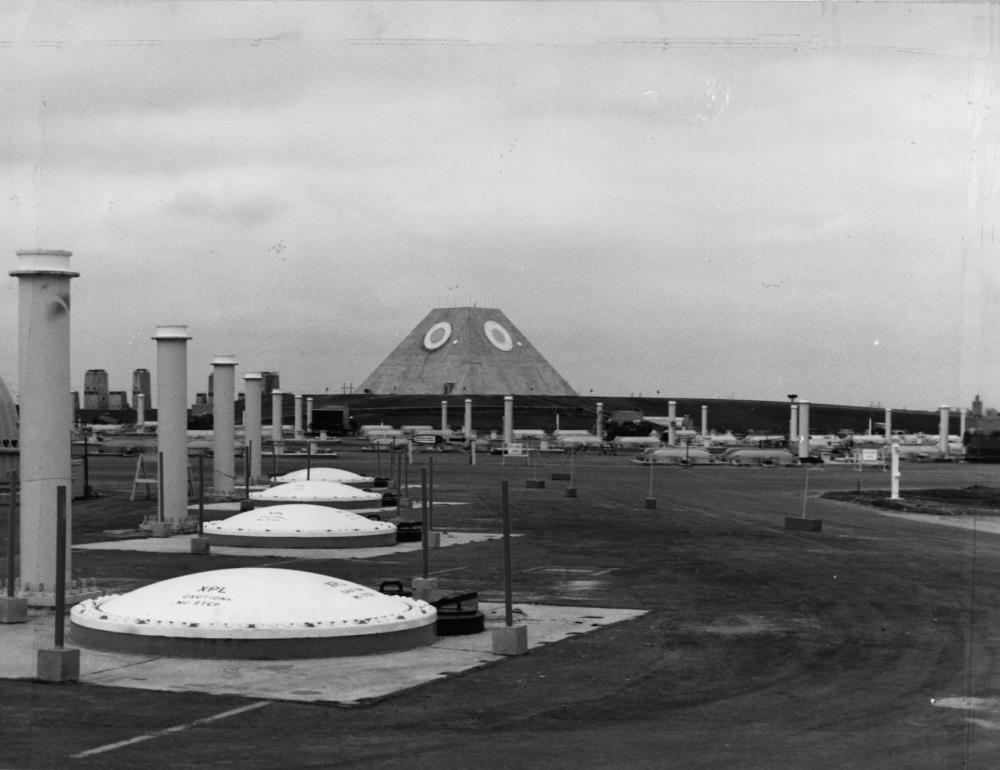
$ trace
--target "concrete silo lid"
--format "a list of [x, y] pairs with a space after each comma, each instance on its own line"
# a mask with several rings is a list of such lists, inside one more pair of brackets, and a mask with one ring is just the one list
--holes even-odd
[[376, 505], [381, 503], [382, 496], [377, 493], [367, 492], [341, 483], [329, 481], [310, 480], [285, 483], [262, 491], [250, 493], [251, 501], [301, 503], [318, 502], [362, 502]]
[[366, 484], [373, 484], [375, 478], [336, 468], [318, 467], [309, 469], [299, 469], [274, 478], [273, 480], [278, 483], [285, 483], [310, 480], [321, 481], [329, 481], [353, 485]]
[[393, 534], [397, 527], [390, 522], [374, 521], [364, 516], [348, 511], [322, 506], [307, 504], [284, 504], [246, 511], [223, 520], [204, 522], [204, 533], [210, 536], [214, 534], [241, 535], [260, 537], [301, 537], [332, 536], [361, 538], [380, 533]]
[[425, 602], [406, 597], [383, 594], [359, 584], [319, 574], [295, 570], [260, 568], [238, 568], [197, 573], [162, 581], [122, 595], [112, 595], [84, 601], [72, 608], [71, 623], [86, 628], [129, 635], [215, 639], [292, 639], [302, 637], [329, 637], [383, 634], [409, 630], [436, 622], [436, 610]]

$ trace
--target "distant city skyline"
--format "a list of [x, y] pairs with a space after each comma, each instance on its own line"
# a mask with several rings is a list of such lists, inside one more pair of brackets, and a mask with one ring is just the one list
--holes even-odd
[[81, 392], [86, 369], [106, 369], [113, 389], [130, 391], [130, 372], [147, 367], [155, 378], [154, 330], [158, 324], [187, 324], [189, 401], [204, 391], [214, 355], [235, 354], [237, 384], [247, 371], [278, 371], [287, 392], [334, 393], [363, 381], [432, 308], [477, 305], [502, 309], [579, 394], [780, 400], [790, 391], [816, 402], [930, 410], [940, 405], [1000, 404], [1000, 198], [996, 47], [999, 11], [995, 4], [690, 2], [640, 3], [137, 3], [1, 3], [0, 87], [4, 93], [0, 240], [6, 245], [0, 316], [0, 377], [17, 392], [16, 250], [47, 248], [73, 251], [71, 370]]

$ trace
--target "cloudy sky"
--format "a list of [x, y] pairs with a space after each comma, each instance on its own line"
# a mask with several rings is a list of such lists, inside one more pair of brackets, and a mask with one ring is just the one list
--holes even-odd
[[129, 389], [135, 367], [155, 368], [155, 325], [188, 324], [190, 397], [204, 389], [213, 354], [234, 353], [245, 371], [278, 370], [285, 390], [318, 394], [361, 382], [432, 307], [475, 305], [500, 308], [581, 394], [783, 399], [791, 391], [817, 402], [920, 408], [968, 404], [975, 392], [1000, 407], [996, 267], [996, 150], [995, 55], [983, 42], [998, 13], [983, 4], [756, 2], [631, 3], [53, 2], [0, 3], [0, 235], [6, 267], [0, 281], [0, 376], [16, 391], [16, 253], [17, 249], [54, 248], [73, 251], [72, 368], [75, 388], [89, 367], [109, 370], [111, 389]]

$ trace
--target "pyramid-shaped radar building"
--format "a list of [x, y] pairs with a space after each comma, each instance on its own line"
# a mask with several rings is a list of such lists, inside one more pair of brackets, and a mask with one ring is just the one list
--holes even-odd
[[458, 308], [437, 308], [431, 311], [369, 376], [360, 386], [361, 391], [378, 394], [572, 395], [578, 395], [567, 382], [499, 309], [462, 307]]

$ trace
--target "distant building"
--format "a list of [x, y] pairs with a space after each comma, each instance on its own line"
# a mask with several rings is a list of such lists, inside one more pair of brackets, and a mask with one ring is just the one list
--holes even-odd
[[135, 369], [132, 376], [132, 408], [138, 409], [138, 394], [143, 394], [145, 398], [145, 408], [148, 410], [152, 408], [151, 387], [151, 378], [149, 370], [144, 368]]
[[274, 390], [280, 390], [280, 377], [278, 372], [271, 372], [266, 371], [261, 372], [262, 380], [261, 386], [262, 392], [262, 397], [270, 397]]
[[18, 415], [14, 400], [2, 379], [0, 379], [0, 472], [5, 480], [11, 471], [17, 471], [19, 467], [18, 428]]
[[102, 369], [92, 369], [85, 372], [84, 385], [84, 398], [83, 409], [88, 410], [105, 410], [109, 409], [108, 400], [109, 393], [108, 386], [108, 372]]
[[500, 309], [472, 307], [434, 308], [367, 378], [358, 388], [362, 393], [385, 394], [450, 394], [576, 396], [576, 392]]

